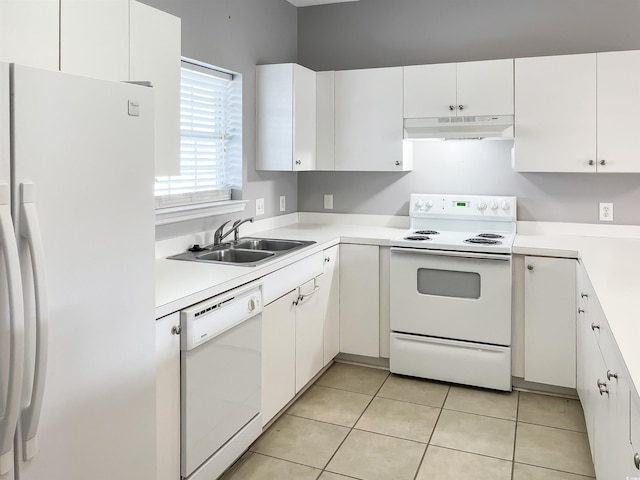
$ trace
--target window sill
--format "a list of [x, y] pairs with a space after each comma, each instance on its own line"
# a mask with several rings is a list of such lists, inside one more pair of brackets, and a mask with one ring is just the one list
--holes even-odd
[[167, 208], [157, 209], [155, 216], [155, 225], [160, 226], [180, 222], [204, 218], [211, 216], [229, 214], [244, 211], [249, 200], [229, 200], [222, 201]]

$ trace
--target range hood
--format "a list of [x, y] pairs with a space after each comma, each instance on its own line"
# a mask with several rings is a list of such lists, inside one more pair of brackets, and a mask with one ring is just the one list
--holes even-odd
[[436, 117], [428, 118], [404, 118], [404, 139], [468, 139], [493, 138], [513, 138], [513, 127], [514, 117], [510, 115], [496, 116], [487, 115], [481, 116]]

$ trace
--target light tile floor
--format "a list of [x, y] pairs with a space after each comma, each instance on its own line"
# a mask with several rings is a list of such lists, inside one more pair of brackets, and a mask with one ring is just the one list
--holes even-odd
[[524, 392], [504, 393], [450, 385], [394, 375], [383, 370], [340, 363], [336, 363], [253, 444], [249, 451], [223, 476], [224, 480], [482, 480], [586, 480], [594, 476], [582, 410], [579, 401]]

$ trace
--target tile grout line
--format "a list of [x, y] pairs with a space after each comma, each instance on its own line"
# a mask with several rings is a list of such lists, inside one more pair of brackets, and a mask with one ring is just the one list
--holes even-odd
[[511, 465], [511, 480], [513, 480], [514, 475], [515, 471], [515, 461], [516, 445], [518, 430], [518, 421], [520, 410], [520, 401], [521, 397], [519, 391], [517, 391], [516, 415], [515, 417], [516, 423], [514, 431], [513, 448], [512, 458]]
[[[355, 426], [366, 411], [369, 407], [384, 384], [388, 379], [390, 375], [390, 371], [387, 371], [387, 375], [381, 383], [374, 394], [361, 413], [350, 428], [348, 433], [340, 443], [338, 447], [331, 456], [322, 469], [320, 476], [326, 471], [326, 468], [331, 462], [346, 440], [355, 428]], [[334, 473], [333, 471], [328, 473]]]

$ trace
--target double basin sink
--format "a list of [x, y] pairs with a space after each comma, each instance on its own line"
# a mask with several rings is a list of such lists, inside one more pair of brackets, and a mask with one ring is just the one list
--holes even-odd
[[227, 264], [245, 266], [254, 266], [276, 258], [315, 243], [315, 241], [303, 241], [279, 239], [255, 238], [242, 238], [232, 242], [227, 242], [202, 248], [203, 249], [194, 248], [187, 252], [167, 257], [171, 259], [219, 264]]

